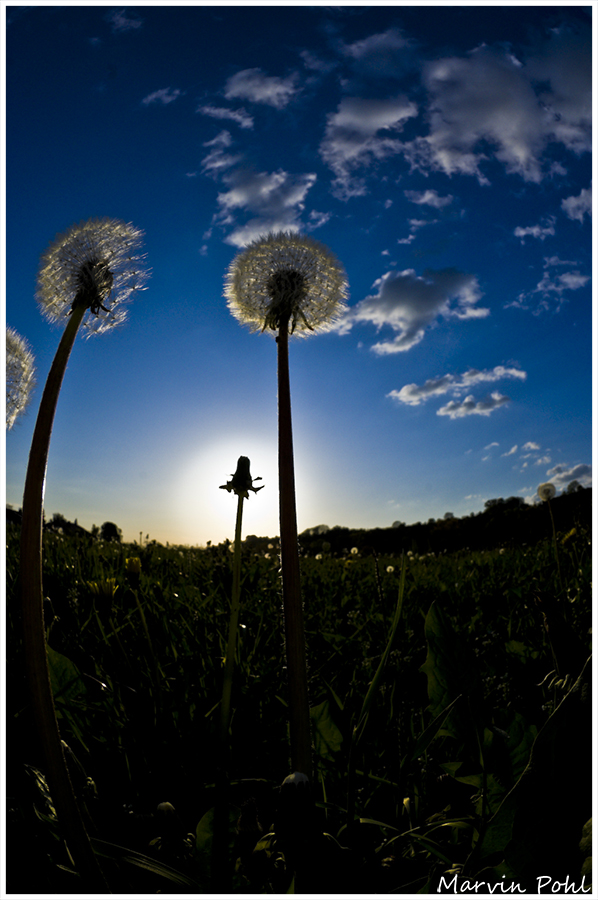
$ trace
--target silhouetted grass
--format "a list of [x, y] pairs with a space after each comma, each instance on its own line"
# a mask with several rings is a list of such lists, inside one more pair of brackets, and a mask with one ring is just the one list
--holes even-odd
[[[312, 851], [322, 893], [435, 891], [441, 877], [475, 877], [536, 888], [535, 876], [566, 873], [581, 884], [581, 830], [591, 813], [591, 707], [586, 663], [591, 643], [591, 557], [588, 534], [581, 526], [573, 535], [558, 534], [562, 590], [550, 540], [526, 548], [407, 557], [401, 616], [350, 762], [352, 736], [388, 642], [397, 604], [402, 561], [394, 557], [301, 558], [313, 743], [314, 785], [319, 816]], [[46, 534], [44, 538], [44, 589], [50, 663], [61, 734], [70, 749], [71, 774], [113, 892], [200, 892], [208, 890], [223, 658], [226, 654], [234, 558], [227, 545], [205, 548], [126, 545]], [[236, 892], [285, 892], [290, 885], [273, 824], [278, 786], [289, 771], [286, 692], [279, 565], [276, 547], [258, 552], [243, 543], [238, 655], [232, 698], [230, 777], [233, 821], [239, 824], [229, 858]], [[7, 747], [9, 892], [78, 890], [43, 783], [43, 766], [33, 733], [24, 678], [18, 603], [18, 527], [7, 532]], [[125, 568], [128, 556], [142, 559], [137, 602]], [[566, 796], [567, 815], [557, 819], [547, 806]], [[534, 747], [533, 767], [520, 782]]]

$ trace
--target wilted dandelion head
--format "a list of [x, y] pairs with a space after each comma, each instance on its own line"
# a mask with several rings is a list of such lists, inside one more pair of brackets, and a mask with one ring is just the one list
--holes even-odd
[[35, 376], [34, 357], [27, 343], [14, 329], [7, 327], [6, 332], [6, 429], [10, 430], [19, 416], [23, 413], [31, 398], [31, 394], [35, 385]]
[[89, 220], [74, 226], [57, 237], [42, 256], [38, 276], [36, 298], [43, 314], [52, 322], [69, 316], [74, 307], [81, 305], [88, 310], [83, 322], [88, 335], [102, 332], [123, 322], [127, 315], [123, 307], [135, 291], [143, 289], [148, 276], [144, 255], [140, 253], [143, 233], [132, 225], [114, 219], [105, 218]]
[[537, 492], [540, 497], [543, 501], [547, 501], [551, 499], [556, 495], [556, 491], [555, 486], [551, 483], [543, 483], [537, 488]]
[[220, 487], [220, 489], [226, 489], [229, 493], [232, 491], [239, 496], [248, 499], [249, 495], [248, 491], [250, 490], [256, 493], [264, 487], [264, 485], [256, 488], [252, 484], [258, 480], [262, 480], [260, 476], [253, 478], [250, 473], [250, 460], [244, 456], [238, 457], [237, 469], [230, 481]]
[[307, 332], [326, 331], [345, 309], [345, 301], [348, 294], [348, 284], [344, 268], [327, 247], [312, 238], [294, 233], [281, 232], [268, 235], [255, 241], [237, 255], [230, 266], [226, 275], [224, 292], [231, 312], [241, 323], [249, 325], [252, 331], [279, 330], [281, 323], [288, 323], [289, 332], [304, 336]]

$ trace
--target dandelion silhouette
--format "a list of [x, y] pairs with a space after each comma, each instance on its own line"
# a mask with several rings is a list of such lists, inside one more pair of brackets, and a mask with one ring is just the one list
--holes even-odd
[[221, 707], [221, 723], [220, 740], [223, 751], [226, 755], [228, 751], [228, 737], [231, 714], [231, 697], [240, 604], [240, 574], [243, 501], [249, 498], [249, 491], [256, 493], [265, 486], [253, 487], [254, 481], [261, 480], [262, 477], [252, 478], [250, 472], [250, 460], [244, 456], [239, 456], [236, 471], [229, 482], [219, 487], [236, 494], [238, 499], [235, 531], [233, 569], [233, 579], [231, 609], [223, 685], [223, 693]]
[[272, 331], [276, 333], [278, 362], [278, 418], [279, 497], [282, 580], [286, 654], [289, 690], [291, 770], [312, 778], [310, 726], [305, 645], [298, 550], [288, 351], [289, 333], [300, 336], [328, 330], [344, 310], [348, 287], [344, 269], [327, 247], [309, 237], [282, 232], [258, 239], [237, 255], [226, 274], [225, 293], [231, 313], [254, 332]]
[[29, 455], [22, 509], [20, 576], [22, 593], [24, 650], [34, 718], [45, 758], [51, 795], [72, 857], [88, 890], [106, 892], [107, 885], [91, 846], [71, 784], [63, 752], [53, 701], [48, 664], [43, 612], [42, 551], [43, 502], [48, 453], [56, 406], [66, 366], [80, 325], [90, 334], [102, 332], [122, 322], [126, 314], [123, 306], [145, 283], [147, 275], [143, 258], [139, 253], [142, 235], [138, 229], [117, 220], [105, 218], [90, 220], [74, 227], [55, 239], [41, 259], [36, 297], [42, 313], [52, 322], [66, 321], [66, 325], [48, 376], [40, 404]]
[[25, 410], [30, 401], [32, 392], [35, 386], [35, 376], [34, 357], [27, 343], [14, 329], [7, 327], [6, 332], [6, 429], [11, 430], [17, 419]]
[[250, 473], [250, 460], [244, 456], [239, 456], [237, 464], [237, 468], [230, 481], [219, 487], [237, 496], [237, 509], [234, 545], [232, 594], [226, 655], [224, 662], [224, 674], [220, 713], [219, 752], [219, 763], [216, 779], [216, 799], [212, 853], [212, 872], [213, 890], [218, 893], [229, 892], [230, 882], [227, 861], [229, 821], [228, 816], [229, 777], [228, 766], [230, 759], [229, 733], [231, 722], [231, 702], [240, 607], [241, 585], [240, 573], [241, 569], [241, 545], [243, 504], [245, 499], [249, 499], [249, 491], [256, 493], [263, 489], [264, 485], [255, 488], [254, 481], [263, 480], [259, 476], [254, 479]]

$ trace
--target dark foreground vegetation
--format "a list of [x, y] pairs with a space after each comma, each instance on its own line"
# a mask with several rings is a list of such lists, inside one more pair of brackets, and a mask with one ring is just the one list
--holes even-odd
[[[591, 653], [591, 490], [578, 490], [553, 501], [555, 536], [547, 505], [527, 509], [503, 500], [478, 516], [367, 532], [339, 529], [301, 535], [303, 592], [308, 646], [317, 823], [305, 850], [314, 867], [306, 889], [318, 893], [485, 893], [475, 882], [536, 893], [542, 876], [543, 892], [562, 893], [567, 885], [591, 887], [592, 750]], [[213, 890], [212, 845], [218, 753], [217, 729], [230, 606], [233, 556], [227, 543], [206, 549], [121, 543], [118, 532], [69, 531], [62, 522], [44, 534], [44, 589], [48, 650], [57, 712], [72, 779], [95, 847], [113, 893], [201, 893]], [[231, 723], [229, 887], [232, 893], [285, 893], [292, 887], [278, 804], [279, 786], [288, 772], [287, 706], [277, 541], [252, 537], [243, 543], [241, 624]], [[10, 893], [81, 893], [47, 788], [30, 714], [22, 654], [18, 578], [19, 520], [7, 525], [7, 888]], [[406, 584], [394, 639], [388, 647], [399, 594], [403, 550]], [[140, 576], [126, 561], [140, 559]]]

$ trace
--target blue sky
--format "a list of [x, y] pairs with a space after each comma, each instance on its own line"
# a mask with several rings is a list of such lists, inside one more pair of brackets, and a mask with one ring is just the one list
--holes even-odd
[[244, 454], [267, 487], [245, 504], [244, 533], [278, 534], [276, 378], [276, 344], [271, 336], [251, 334], [230, 315], [222, 294], [225, 270], [246, 243], [270, 231], [297, 230], [325, 243], [344, 264], [350, 285], [349, 311], [334, 332], [291, 341], [290, 356], [299, 530], [321, 524], [372, 528], [480, 511], [489, 498], [519, 496], [531, 502], [541, 482], [591, 484], [592, 289], [591, 284], [591, 6], [467, 7], [18, 6], [6, 6], [6, 322], [28, 340], [35, 355], [38, 387], [28, 410], [6, 437], [6, 501], [19, 508], [38, 400], [62, 331], [41, 317], [34, 298], [39, 257], [57, 234], [90, 217], [114, 216], [143, 229], [152, 277], [122, 327], [75, 344], [59, 402], [48, 465], [45, 507], [85, 526], [114, 520], [129, 541], [147, 534], [161, 542], [203, 544], [234, 537], [235, 497], [219, 489]]

